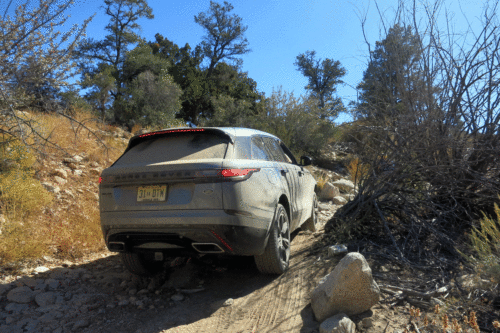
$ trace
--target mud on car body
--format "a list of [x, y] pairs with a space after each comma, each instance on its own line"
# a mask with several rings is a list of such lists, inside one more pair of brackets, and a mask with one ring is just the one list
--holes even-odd
[[300, 165], [279, 138], [265, 132], [242, 128], [181, 128], [161, 130], [132, 137], [123, 155], [112, 165], [103, 171], [99, 180], [99, 200], [102, 232], [109, 251], [121, 252], [123, 261], [128, 270], [139, 275], [152, 275], [162, 269], [164, 258], [174, 256], [186, 256], [217, 253], [231, 255], [254, 256], [257, 267], [262, 273], [281, 274], [288, 268], [290, 252], [290, 232], [300, 227], [315, 231], [317, 202], [314, 192], [315, 180], [305, 166], [311, 164], [311, 159], [303, 155]]

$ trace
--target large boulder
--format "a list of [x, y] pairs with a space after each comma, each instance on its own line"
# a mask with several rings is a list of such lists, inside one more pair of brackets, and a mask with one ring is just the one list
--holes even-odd
[[340, 196], [340, 192], [338, 187], [334, 186], [332, 183], [328, 182], [326, 183], [325, 183], [320, 193], [320, 197], [324, 199], [331, 200], [337, 196]]
[[361, 313], [368, 310], [379, 301], [380, 290], [372, 276], [371, 270], [363, 255], [356, 252], [352, 252], [347, 254], [338, 264], [333, 271], [320, 280], [318, 285], [313, 292], [311, 298], [311, 305], [316, 318], [320, 322], [336, 314], [343, 313], [349, 316]]
[[353, 321], [348, 318], [345, 314], [341, 313], [327, 319], [321, 323], [320, 328], [320, 333], [356, 333], [356, 327]]

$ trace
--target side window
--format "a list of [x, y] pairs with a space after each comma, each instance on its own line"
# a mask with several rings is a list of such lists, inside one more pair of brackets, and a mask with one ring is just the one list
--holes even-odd
[[284, 155], [280, 147], [278, 142], [274, 139], [272, 138], [265, 137], [263, 138], [264, 144], [268, 150], [271, 156], [273, 161], [282, 162], [286, 162], [285, 156]]
[[265, 148], [261, 138], [257, 136], [253, 136], [251, 140], [252, 144], [252, 159], [259, 160], [272, 160], [269, 156]]
[[293, 155], [289, 149], [282, 143], [281, 143], [280, 147], [284, 153], [287, 161], [288, 163], [297, 164], [295, 157]]
[[245, 137], [236, 137], [235, 142], [234, 149], [235, 155], [234, 153], [234, 158], [239, 159], [251, 159], [251, 151], [250, 140], [249, 140]]

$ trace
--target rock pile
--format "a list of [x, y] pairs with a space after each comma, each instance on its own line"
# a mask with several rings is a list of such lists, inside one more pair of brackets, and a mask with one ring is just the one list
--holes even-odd
[[324, 175], [327, 179], [321, 190], [318, 194], [318, 199], [325, 201], [331, 201], [332, 204], [337, 205], [343, 205], [353, 198], [357, 192], [357, 189], [353, 182], [345, 178], [341, 175], [333, 171], [319, 168], [320, 167], [311, 167], [313, 173], [320, 174]]

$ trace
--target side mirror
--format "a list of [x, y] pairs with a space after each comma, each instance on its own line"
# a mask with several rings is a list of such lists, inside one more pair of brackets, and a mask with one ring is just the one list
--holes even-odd
[[312, 164], [312, 158], [311, 158], [307, 156], [301, 156], [300, 161], [302, 166], [307, 166]]

